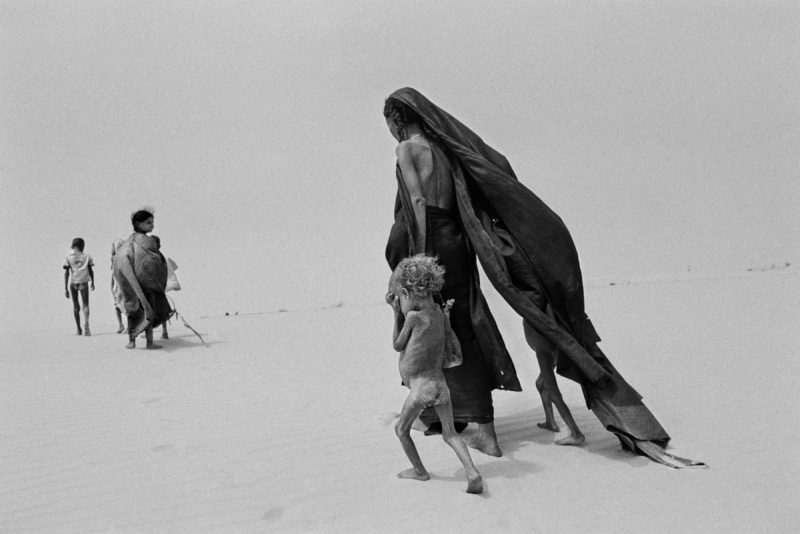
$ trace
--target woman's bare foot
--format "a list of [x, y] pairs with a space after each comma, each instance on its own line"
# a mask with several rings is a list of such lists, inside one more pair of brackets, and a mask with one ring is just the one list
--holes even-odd
[[127, 349], [134, 349], [135, 347], [135, 341], [133, 340], [131, 340], [126, 346]]
[[555, 432], [558, 432], [560, 429], [558, 425], [554, 422], [548, 421], [543, 422], [545, 423], [537, 423], [537, 427]]
[[423, 481], [426, 481], [430, 479], [430, 476], [427, 471], [419, 472], [415, 468], [410, 468], [397, 474], [397, 477], [403, 479], [411, 479]]
[[493, 422], [478, 425], [477, 433], [464, 439], [468, 446], [490, 456], [498, 457], [502, 457], [502, 452], [498, 444]]
[[468, 483], [466, 492], [472, 494], [482, 494], [483, 490], [482, 478], [480, 474], [476, 473], [475, 474], [467, 478]]
[[152, 343], [147, 343], [146, 348], [146, 349], [151, 350], [155, 350], [164, 348], [162, 346], [151, 342]]
[[564, 446], [575, 445], [582, 445], [585, 441], [585, 437], [581, 432], [576, 434], [571, 434], [567, 437], [560, 439], [554, 441], [555, 444]]

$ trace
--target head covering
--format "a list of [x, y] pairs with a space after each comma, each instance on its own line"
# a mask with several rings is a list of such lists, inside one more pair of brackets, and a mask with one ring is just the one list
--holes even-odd
[[489, 164], [509, 177], [516, 180], [516, 175], [505, 157], [500, 153], [488, 145], [476, 134], [466, 126], [441, 108], [437, 106], [416, 90], [412, 88], [406, 87], [393, 92], [387, 99], [394, 99], [413, 109], [425, 123], [455, 154], [461, 160], [477, 163]]
[[[538, 278], [550, 304], [561, 321], [576, 337], [582, 338], [585, 317], [582, 279], [577, 252], [570, 234], [560, 217], [529, 189], [519, 182], [506, 157], [486, 143], [473, 131], [414, 89], [407, 87], [394, 92], [387, 98], [399, 101], [414, 110], [428, 128], [436, 135], [458, 165], [466, 183], [464, 193], [460, 199], [459, 208], [463, 215], [466, 208], [481, 220], [485, 231], [487, 220], [508, 232], [531, 268], [532, 274]], [[494, 252], [477, 250], [482, 265], [491, 260]], [[476, 228], [470, 238], [474, 246], [481, 229]], [[495, 285], [499, 282], [486, 272]], [[472, 206], [465, 206], [467, 200]]]

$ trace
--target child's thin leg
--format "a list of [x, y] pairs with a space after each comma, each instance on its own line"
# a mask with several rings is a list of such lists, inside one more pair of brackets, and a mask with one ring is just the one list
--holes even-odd
[[573, 418], [570, 411], [563, 398], [557, 384], [554, 369], [553, 353], [542, 351], [536, 353], [540, 367], [541, 375], [547, 395], [556, 407], [559, 413], [566, 424], [570, 432], [570, 436], [554, 441], [559, 445], [577, 445], [582, 443], [586, 440]]
[[169, 339], [166, 321], [163, 323], [162, 324], [162, 333], [161, 338], [166, 340]]
[[[544, 411], [546, 420], [542, 423], [537, 423], [538, 427], [557, 432], [559, 431], [559, 427], [555, 420], [551, 400], [545, 384], [541, 370], [541, 362], [539, 362], [540, 368], [540, 374], [537, 378], [535, 384], [540, 396]], [[523, 327], [526, 340], [537, 355], [537, 360], [539, 354], [550, 350], [555, 350], [551, 343], [537, 332], [527, 321], [523, 321]]]
[[163, 346], [153, 343], [153, 326], [148, 326], [145, 330], [146, 344], [146, 348], [151, 350], [156, 349], [161, 349]]
[[122, 314], [120, 310], [120, 309], [115, 306], [115, 312], [119, 327], [116, 333], [120, 333], [124, 332], [125, 328], [122, 318]]
[[547, 390], [545, 389], [543, 377], [540, 372], [540, 374], [535, 382], [536, 387], [541, 399], [546, 419], [544, 423], [537, 423], [538, 427], [557, 432], [559, 431], [559, 427], [555, 420], [551, 401]]
[[73, 314], [77, 329], [77, 335], [82, 335], [80, 320], [80, 305], [79, 301], [78, 292], [74, 285], [70, 284], [69, 290], [73, 304]]
[[90, 336], [89, 321], [90, 310], [89, 301], [89, 289], [88, 284], [83, 286], [80, 292], [83, 305], [84, 316], [85, 320], [84, 330], [86, 336]]
[[430, 476], [424, 467], [419, 456], [418, 452], [412, 439], [410, 433], [411, 428], [415, 420], [422, 411], [423, 407], [420, 406], [415, 402], [413, 390], [407, 398], [404, 404], [401, 412], [395, 425], [395, 431], [405, 453], [413, 467], [397, 474], [398, 478], [407, 478], [424, 481], [429, 480]]
[[526, 339], [535, 352], [540, 369], [540, 373], [537, 384], [544, 406], [546, 417], [545, 423], [537, 425], [558, 432], [558, 427], [555, 423], [552, 410], [551, 403], [555, 405], [559, 413], [567, 425], [571, 436], [554, 441], [560, 445], [576, 445], [584, 442], [585, 438], [575, 422], [568, 407], [564, 401], [557, 383], [554, 368], [558, 352], [555, 346], [525, 321], [524, 328]]
[[135, 348], [135, 343], [136, 335], [134, 332], [139, 320], [138, 312], [128, 314], [128, 332], [129, 342], [125, 347], [131, 349]]
[[467, 488], [467, 493], [480, 494], [483, 490], [482, 477], [474, 465], [465, 443], [461, 437], [456, 431], [454, 425], [452, 411], [452, 404], [449, 402], [433, 406], [442, 424], [442, 436], [444, 440], [454, 451], [464, 467], [468, 483]]

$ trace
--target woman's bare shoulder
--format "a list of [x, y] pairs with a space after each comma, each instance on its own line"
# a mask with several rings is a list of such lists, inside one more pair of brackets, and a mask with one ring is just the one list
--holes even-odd
[[423, 154], [429, 154], [431, 150], [430, 146], [425, 142], [420, 142], [413, 140], [405, 140], [400, 142], [396, 148], [396, 153], [399, 158], [402, 154], [407, 157], [417, 157]]

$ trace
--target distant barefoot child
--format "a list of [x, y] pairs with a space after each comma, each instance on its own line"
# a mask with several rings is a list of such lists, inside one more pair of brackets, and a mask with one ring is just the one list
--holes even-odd
[[413, 468], [400, 472], [398, 477], [425, 481], [430, 478], [420, 459], [418, 452], [410, 435], [411, 426], [426, 407], [433, 406], [442, 424], [442, 435], [444, 440], [455, 452], [464, 467], [468, 483], [466, 492], [478, 494], [483, 492], [482, 478], [472, 461], [465, 443], [455, 430], [449, 389], [442, 369], [460, 364], [460, 350], [457, 339], [452, 333], [447, 314], [453, 302], [449, 301], [444, 311], [434, 302], [432, 293], [440, 290], [444, 282], [444, 268], [436, 263], [436, 258], [420, 255], [401, 260], [390, 279], [386, 302], [392, 306], [395, 315], [393, 337], [394, 349], [400, 353], [399, 370], [403, 382], [410, 390], [395, 426], [396, 433]]
[[[63, 267], [65, 271], [64, 281], [66, 298], [72, 298], [74, 318], [77, 328], [77, 335], [83, 335], [90, 336], [89, 319], [90, 312], [89, 305], [89, 286], [94, 292], [94, 284], [93, 261], [90, 255], [84, 253], [85, 241], [79, 237], [72, 240], [72, 252], [67, 256]], [[80, 315], [79, 292], [82, 300], [85, 321], [83, 332], [80, 323]]]

